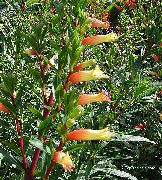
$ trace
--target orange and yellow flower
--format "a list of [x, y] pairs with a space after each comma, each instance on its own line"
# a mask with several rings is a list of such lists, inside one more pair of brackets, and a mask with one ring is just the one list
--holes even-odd
[[102, 92], [98, 94], [88, 95], [90, 94], [83, 94], [79, 95], [79, 98], [78, 105], [84, 105], [94, 102], [106, 101], [111, 102], [111, 97], [109, 96], [105, 96], [107, 95], [103, 92]]
[[2, 111], [6, 113], [10, 113], [10, 112], [1, 102], [0, 105], [0, 111]]
[[108, 76], [103, 73], [97, 65], [96, 68], [92, 70], [86, 71], [82, 71], [76, 72], [70, 75], [68, 79], [69, 82], [74, 83], [85, 82], [83, 81], [98, 80], [104, 78], [108, 78]]
[[72, 140], [109, 140], [116, 135], [115, 134], [115, 133], [110, 131], [108, 128], [104, 128], [106, 129], [98, 130], [86, 129], [82, 129], [71, 131], [71, 132], [67, 134], [67, 139]]
[[87, 67], [89, 67], [93, 65], [94, 65], [95, 61], [96, 60], [92, 59], [88, 61], [86, 61], [78, 64], [73, 68], [76, 70], [81, 70]]
[[90, 20], [92, 22], [91, 27], [101, 27], [107, 29], [110, 27], [109, 23], [108, 22], [104, 22], [96, 18], [88, 17], [87, 20]]
[[116, 34], [112, 32], [113, 33], [110, 33], [106, 35], [99, 35], [93, 36], [95, 35], [87, 37], [82, 40], [82, 45], [95, 45], [105, 42], [116, 42], [118, 38]]
[[62, 165], [65, 171], [67, 171], [71, 172], [75, 166], [74, 165], [67, 151], [66, 155], [64, 152], [60, 151], [56, 151], [54, 155], [53, 160], [57, 163]]

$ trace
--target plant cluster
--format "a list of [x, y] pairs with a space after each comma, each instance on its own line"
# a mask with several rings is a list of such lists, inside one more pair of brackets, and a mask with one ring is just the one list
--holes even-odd
[[19, 1], [10, 0], [1, 2], [0, 17], [1, 46], [0, 75], [0, 113], [2, 131], [0, 153], [2, 179], [23, 179], [27, 180], [38, 179], [115, 179], [119, 178], [134, 179], [160, 179], [162, 175], [162, 143], [161, 139], [162, 127], [162, 88], [161, 77], [162, 73], [161, 62], [162, 35], [160, 31], [161, 22], [160, 1], [144, 0], [120, 0], [111, 2], [102, 0], [73, 0], [39, 1], [35, 0]]

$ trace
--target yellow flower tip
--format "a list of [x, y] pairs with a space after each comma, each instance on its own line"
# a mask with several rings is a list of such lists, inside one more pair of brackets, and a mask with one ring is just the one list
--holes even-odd
[[67, 139], [72, 140], [109, 140], [117, 134], [115, 132], [111, 132], [108, 128], [104, 128], [106, 129], [99, 130], [85, 129], [75, 130], [67, 134]]
[[0, 105], [0, 111], [2, 111], [6, 113], [10, 113], [10, 112], [1, 102]]
[[103, 71], [101, 71], [98, 65], [97, 65], [93, 71], [92, 72], [94, 79], [95, 79], [98, 80], [96, 79], [108, 78], [108, 75], [105, 75]]
[[75, 166], [72, 161], [67, 151], [66, 155], [64, 152], [60, 151], [56, 151], [53, 158], [54, 161], [59, 164], [63, 166], [61, 167], [63, 167], [65, 171], [67, 171], [71, 172]]
[[112, 32], [106, 35], [105, 36], [105, 42], [116, 42], [118, 40], [118, 36], [114, 33]]

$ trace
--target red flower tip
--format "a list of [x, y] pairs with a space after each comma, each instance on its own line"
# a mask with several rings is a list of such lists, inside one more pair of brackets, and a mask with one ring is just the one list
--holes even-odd
[[101, 27], [107, 29], [110, 27], [109, 23], [107, 22], [103, 22], [100, 20], [96, 18], [89, 17], [89, 18], [87, 19], [92, 21], [91, 27]]
[[10, 113], [10, 112], [1, 102], [0, 105], [0, 111], [2, 111], [6, 113]]
[[160, 63], [160, 61], [157, 55], [153, 53], [152, 55], [151, 55], [156, 62]]
[[35, 50], [31, 48], [29, 48], [25, 50], [26, 54], [31, 55], [36, 55], [37, 54]]
[[136, 124], [135, 129], [139, 130], [143, 130], [147, 128], [146, 127], [144, 124], [141, 123], [137, 125]]

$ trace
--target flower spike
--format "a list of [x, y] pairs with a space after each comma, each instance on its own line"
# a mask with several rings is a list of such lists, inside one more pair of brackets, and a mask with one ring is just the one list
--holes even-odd
[[105, 42], [116, 42], [118, 38], [116, 34], [112, 32], [113, 33], [110, 33], [106, 35], [101, 35], [91, 36], [87, 37], [82, 40], [82, 45], [87, 45], [85, 44], [90, 45], [95, 45]]
[[67, 151], [66, 155], [64, 152], [60, 151], [56, 151], [54, 155], [53, 160], [57, 163], [62, 165], [65, 171], [67, 171], [71, 172], [75, 166], [74, 165]]
[[107, 128], [100, 130], [85, 129], [81, 129], [72, 131], [71, 132], [67, 134], [67, 139], [72, 140], [110, 140], [115, 134], [116, 133], [112, 132]]
[[83, 105], [88, 104], [93, 102], [106, 101], [111, 102], [111, 97], [109, 96], [105, 96], [107, 95], [103, 92], [100, 92], [102, 93], [91, 95], [87, 94], [83, 94], [79, 95], [79, 98], [78, 105]]
[[106, 75], [103, 73], [104, 72], [100, 70], [99, 66], [96, 66], [96, 68], [92, 70], [88, 71], [82, 71], [76, 72], [70, 75], [68, 79], [69, 82], [74, 83], [85, 82], [83, 81], [98, 80], [104, 78], [108, 78], [108, 75]]

